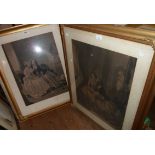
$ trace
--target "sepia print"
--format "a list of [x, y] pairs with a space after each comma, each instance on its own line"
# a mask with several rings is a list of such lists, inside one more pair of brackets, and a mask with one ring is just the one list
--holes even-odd
[[24, 39], [5, 44], [2, 46], [9, 63], [10, 66], [13, 73], [18, 86], [26, 105], [27, 106], [46, 99], [50, 98], [54, 96], [59, 95], [67, 91], [68, 91], [67, 84], [65, 76], [59, 56], [53, 35], [51, 32], [49, 33], [43, 34]]
[[92, 113], [107, 123], [111, 126], [116, 129], [121, 129], [123, 124], [125, 114], [129, 96], [133, 78], [134, 73], [137, 59], [133, 57], [118, 53], [105, 49], [78, 41], [72, 40], [73, 55], [74, 61], [75, 79], [76, 83], [77, 99], [78, 103], [84, 107]]

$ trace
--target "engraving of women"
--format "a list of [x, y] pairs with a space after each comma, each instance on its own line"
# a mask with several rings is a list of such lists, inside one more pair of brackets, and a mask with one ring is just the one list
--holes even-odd
[[32, 97], [33, 98], [38, 98], [42, 96], [47, 93], [48, 89], [50, 88], [46, 81], [40, 76], [34, 73], [36, 72], [33, 71], [37, 71], [37, 65], [31, 62], [29, 64], [28, 62], [25, 66], [24, 73], [24, 88], [25, 94]]

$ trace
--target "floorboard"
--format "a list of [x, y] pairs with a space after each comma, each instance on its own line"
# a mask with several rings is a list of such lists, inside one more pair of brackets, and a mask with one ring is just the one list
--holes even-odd
[[30, 119], [19, 124], [20, 128], [20, 129], [25, 130], [102, 130], [103, 128], [101, 127], [93, 121], [88, 117], [81, 112], [76, 108], [72, 106], [68, 105], [70, 106], [65, 106], [65, 107], [54, 110], [41, 115]]

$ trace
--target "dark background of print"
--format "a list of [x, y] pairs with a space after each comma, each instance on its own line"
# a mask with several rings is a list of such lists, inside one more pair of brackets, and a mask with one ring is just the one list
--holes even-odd
[[[129, 56], [108, 50], [81, 42], [72, 39], [72, 43], [74, 62], [75, 74], [77, 94], [77, 99], [80, 104], [97, 116], [109, 124], [116, 129], [121, 129], [123, 122], [130, 91], [134, 73], [137, 59]], [[87, 86], [89, 78], [92, 73], [99, 79], [101, 89], [94, 91], [99, 95], [94, 95], [94, 93], [91, 93], [88, 95], [85, 94], [88, 93]], [[116, 83], [116, 75], [119, 70], [123, 70], [125, 80], [124, 81], [122, 90], [118, 92], [115, 87]]]

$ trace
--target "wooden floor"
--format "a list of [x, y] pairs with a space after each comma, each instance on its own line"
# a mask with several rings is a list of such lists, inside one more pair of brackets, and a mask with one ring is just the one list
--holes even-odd
[[33, 118], [20, 124], [20, 129], [27, 130], [102, 130], [103, 128], [96, 124], [96, 123], [86, 116], [76, 108], [69, 105], [62, 108], [48, 112], [44, 114]]

